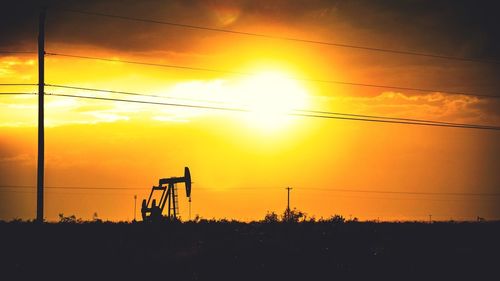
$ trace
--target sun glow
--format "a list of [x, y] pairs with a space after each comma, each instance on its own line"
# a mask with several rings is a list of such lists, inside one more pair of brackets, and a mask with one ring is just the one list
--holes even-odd
[[294, 110], [307, 108], [308, 104], [308, 96], [305, 88], [296, 81], [292, 79], [282, 72], [274, 71], [267, 71], [256, 74], [242, 81], [240, 87], [240, 100], [250, 112], [245, 117], [249, 124], [263, 130], [275, 130], [281, 128], [290, 123], [294, 116], [288, 115]]
[[[290, 115], [294, 110], [309, 108], [309, 96], [307, 91], [298, 81], [291, 78], [284, 71], [260, 71], [253, 75], [239, 79], [224, 79], [204, 81], [192, 81], [179, 83], [172, 87], [160, 91], [170, 98], [179, 99], [184, 103], [205, 106], [213, 106], [244, 110], [244, 113], [234, 113], [243, 117], [243, 121], [251, 127], [264, 132], [272, 132], [287, 127], [295, 117]], [[187, 118], [197, 116], [201, 114], [199, 109], [183, 109], [175, 113], [172, 108], [168, 108], [166, 113], [182, 118]], [[170, 120], [170, 118], [160, 120]]]

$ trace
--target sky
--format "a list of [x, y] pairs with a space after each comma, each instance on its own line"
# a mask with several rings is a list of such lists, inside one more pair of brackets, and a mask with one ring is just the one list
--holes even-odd
[[[436, 220], [500, 219], [500, 131], [354, 121], [289, 115], [294, 110], [322, 111], [500, 126], [499, 72], [500, 48], [498, 4], [492, 1], [364, 1], [356, 0], [320, 1], [92, 1], [45, 1], [48, 7], [46, 22], [46, 84], [109, 90], [158, 96], [139, 96], [47, 86], [45, 101], [45, 214], [46, 220], [57, 220], [60, 213], [90, 219], [96, 212], [100, 218], [117, 221], [134, 219], [134, 194], [137, 198], [137, 210], [159, 178], [182, 176], [185, 165], [190, 168], [193, 182], [192, 216], [258, 221], [269, 211], [282, 213], [286, 206], [286, 187], [291, 187], [291, 206], [317, 218], [339, 214], [364, 220], [427, 220], [430, 214]], [[0, 95], [0, 220], [33, 219], [36, 213], [37, 95]], [[41, 1], [3, 1], [0, 14], [0, 83], [37, 83], [37, 54], [7, 53], [1, 51], [36, 51], [38, 12]], [[273, 36], [474, 59], [470, 61], [407, 55], [272, 38]], [[67, 10], [84, 11], [173, 23], [178, 26], [76, 13]], [[0, 86], [0, 92], [36, 93], [37, 86]], [[418, 91], [348, 85], [323, 81], [331, 81], [425, 89]], [[188, 219], [188, 205], [183, 185], [179, 185], [181, 218]], [[150, 104], [56, 96], [57, 94], [163, 103]], [[258, 36], [183, 27], [178, 24], [268, 35]], [[493, 98], [451, 94], [446, 92], [472, 93]], [[61, 55], [97, 57], [113, 61], [86, 59]], [[146, 62], [153, 65], [130, 64], [124, 61]], [[237, 110], [219, 110], [206, 107], [228, 108]]]

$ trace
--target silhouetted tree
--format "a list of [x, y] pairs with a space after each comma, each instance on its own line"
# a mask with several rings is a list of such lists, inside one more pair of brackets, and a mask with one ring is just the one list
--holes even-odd
[[293, 210], [286, 209], [283, 214], [282, 217], [282, 221], [285, 222], [298, 222], [302, 220], [306, 217], [306, 215], [305, 213], [294, 208]]
[[279, 222], [279, 220], [278, 215], [274, 212], [268, 212], [265, 216], [263, 222], [266, 223], [275, 223]]

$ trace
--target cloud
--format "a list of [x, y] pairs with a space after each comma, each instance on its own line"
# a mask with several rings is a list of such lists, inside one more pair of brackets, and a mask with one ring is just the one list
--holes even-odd
[[20, 154], [11, 156], [0, 157], [0, 163], [20, 163], [18, 162], [24, 163], [28, 163], [28, 164], [32, 163], [34, 159], [33, 155], [27, 154], [28, 153], [24, 153]]
[[[119, 0], [55, 1], [46, 1], [48, 6], [91, 11], [212, 27], [223, 27], [247, 30], [254, 25], [269, 24], [280, 25], [324, 33], [325, 39], [331, 38], [368, 44], [367, 39], [372, 40], [377, 37], [385, 39], [375, 43], [394, 48], [400, 47], [449, 54], [483, 57], [500, 57], [500, 39], [498, 27], [500, 20], [497, 14], [500, 3], [493, 1], [484, 2], [480, 4], [466, 0], [418, 1], [321, 0], [275, 1], [260, 0], [220, 1], [167, 1], [151, 0], [145, 1]], [[126, 51], [163, 50], [184, 52], [199, 48], [197, 43], [204, 38], [217, 35], [216, 33], [116, 19], [62, 12], [56, 9], [50, 9], [48, 13], [47, 30], [49, 42], [56, 43], [81, 44], [98, 46], [102, 48]], [[0, 47], [35, 47], [37, 30], [37, 11], [41, 1], [34, 0], [17, 0], [4, 2], [0, 20]], [[350, 32], [343, 38], [339, 38], [338, 33]], [[397, 40], [388, 41], [389, 37]]]
[[497, 125], [500, 121], [500, 115], [497, 110], [500, 105], [498, 101], [487, 100], [469, 96], [451, 95], [440, 93], [415, 94], [411, 95], [398, 92], [384, 92], [373, 97], [332, 97], [322, 98], [320, 102], [327, 102], [328, 106], [336, 111], [342, 111], [351, 113], [395, 117], [417, 118], [438, 121], [443, 121], [463, 123], [474, 123], [492, 125]]
[[10, 84], [16, 81], [22, 83], [33, 83], [35, 77], [35, 73], [37, 64], [34, 58], [30, 57], [22, 57], [9, 55], [7, 56], [0, 57], [0, 83], [8, 80]]
[[[254, 32], [273, 33], [264, 27], [279, 26], [291, 34], [304, 34], [321, 40], [397, 49], [417, 50], [423, 52], [483, 58], [500, 58], [500, 17], [496, 16], [500, 4], [495, 1], [484, 2], [479, 5], [471, 1], [454, 0], [428, 1], [311, 0], [283, 1], [251, 0], [229, 1], [174, 1], [92, 0], [84, 1], [71, 0], [67, 1], [45, 1], [49, 6], [106, 13], [212, 27], [217, 27]], [[62, 12], [56, 9], [49, 9], [47, 19], [47, 47], [49, 51], [67, 48], [72, 51], [85, 49], [104, 50], [123, 58], [137, 53], [146, 54], [156, 59], [169, 62], [173, 58], [184, 60], [192, 55], [201, 58], [214, 52], [230, 53], [232, 40], [240, 40], [241, 36], [222, 34], [147, 23]], [[326, 65], [334, 65], [345, 73], [354, 73], [352, 81], [380, 83], [386, 79], [396, 85], [436, 85], [436, 89], [447, 88], [487, 94], [499, 88], [498, 69], [481, 64], [455, 63], [439, 60], [422, 60], [411, 57], [396, 56], [390, 61], [371, 53], [358, 56], [356, 51], [336, 48], [326, 50], [304, 45], [324, 59]], [[498, 102], [492, 100], [450, 96], [434, 93], [419, 95], [385, 92], [374, 98], [350, 98], [336, 102], [349, 104], [348, 111], [371, 112], [432, 116], [438, 118], [491, 122], [498, 120], [499, 110]], [[37, 10], [41, 1], [30, 0], [4, 1], [0, 17], [0, 49], [36, 50]], [[15, 80], [32, 81], [35, 77], [36, 65], [32, 58], [5, 56], [0, 60], [0, 80], [8, 82]], [[78, 106], [70, 106], [72, 112], [81, 111], [79, 117], [101, 116], [103, 120], [124, 120], [127, 114], [121, 105], [119, 109], [83, 107], [81, 101]], [[217, 44], [208, 49], [206, 42], [227, 35], [228, 44]], [[345, 64], [336, 65], [337, 61], [327, 57], [341, 53]], [[205, 67], [198, 59], [192, 65]], [[10, 124], [18, 122], [4, 118]], [[332, 102], [331, 107], [335, 108], [338, 104]]]

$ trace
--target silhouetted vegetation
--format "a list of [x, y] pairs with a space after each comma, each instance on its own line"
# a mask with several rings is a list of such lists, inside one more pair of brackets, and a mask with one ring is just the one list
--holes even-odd
[[231, 220], [221, 220], [197, 218], [193, 221], [164, 223], [119, 223], [101, 222], [95, 214], [93, 221], [82, 221], [73, 216], [60, 216], [61, 223], [51, 223], [43, 224], [16, 222], [0, 222], [1, 245], [3, 261], [0, 265], [1, 276], [14, 276], [18, 279], [27, 279], [36, 275], [37, 279], [57, 278], [76, 279], [128, 279], [143, 280], [153, 277], [162, 279], [189, 280], [314, 280], [348, 279], [449, 280], [457, 279], [484, 280], [493, 275], [498, 261], [497, 256], [500, 251], [500, 222], [451, 223], [437, 222], [431, 223], [391, 223], [357, 222], [335, 215], [326, 219], [306, 219], [297, 212], [293, 223], [283, 223], [276, 213], [270, 212], [259, 222], [244, 223]]
[[295, 208], [293, 209], [285, 209], [285, 210], [282, 215], [282, 222], [292, 223], [296, 223], [300, 221], [305, 221], [305, 220], [307, 217], [305, 213]]
[[62, 223], [81, 223], [84, 221], [80, 218], [77, 219], [75, 215], [68, 216], [64, 216], [63, 212], [62, 214], [61, 212], [59, 215], [59, 222]]
[[[340, 224], [345, 222], [346, 221], [344, 217], [340, 215], [333, 215], [333, 216], [325, 220], [324, 221], [324, 222]], [[356, 221], [358, 220], [355, 217]]]
[[279, 222], [279, 218], [277, 214], [274, 212], [268, 212], [265, 216], [263, 220], [264, 223], [275, 223]]

